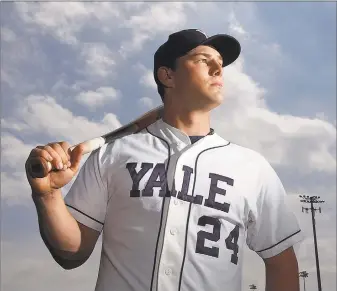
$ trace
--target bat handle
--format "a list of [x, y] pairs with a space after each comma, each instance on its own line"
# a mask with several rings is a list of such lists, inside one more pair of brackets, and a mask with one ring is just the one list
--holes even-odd
[[[45, 159], [39, 158], [32, 158], [28, 165], [28, 169], [29, 175], [33, 178], [42, 178], [46, 177], [49, 173], [51, 171], [57, 171], [57, 169], [53, 168], [50, 162], [46, 161]], [[77, 145], [70, 147], [70, 151], [71, 151], [80, 144], [83, 148], [83, 155], [88, 153], [104, 145], [105, 141], [106, 140], [102, 137], [98, 137], [98, 138], [91, 139], [83, 142]]]

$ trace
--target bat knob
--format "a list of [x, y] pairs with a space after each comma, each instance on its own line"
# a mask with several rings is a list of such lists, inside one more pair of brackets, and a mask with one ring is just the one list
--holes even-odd
[[33, 159], [28, 165], [28, 169], [29, 175], [33, 178], [43, 178], [47, 176], [49, 171], [48, 170], [48, 164], [41, 161], [41, 159]]

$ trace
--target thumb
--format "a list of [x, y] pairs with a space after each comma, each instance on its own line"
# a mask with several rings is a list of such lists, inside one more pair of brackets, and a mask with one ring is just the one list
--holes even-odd
[[76, 173], [78, 171], [80, 164], [81, 159], [83, 155], [84, 149], [83, 145], [79, 144], [70, 152], [70, 150], [69, 150], [71, 166], [70, 169]]

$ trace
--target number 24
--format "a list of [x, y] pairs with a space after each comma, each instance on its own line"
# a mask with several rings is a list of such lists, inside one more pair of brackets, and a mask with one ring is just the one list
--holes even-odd
[[[216, 242], [220, 239], [220, 235], [221, 225], [220, 220], [216, 218], [207, 216], [201, 216], [198, 221], [198, 225], [202, 226], [211, 225], [213, 226], [213, 232], [211, 233], [204, 231], [199, 231], [197, 234], [196, 253], [204, 254], [210, 256], [214, 257], [218, 257], [219, 253], [219, 247], [205, 247], [205, 241], [206, 239], [211, 241]], [[237, 243], [239, 236], [239, 227], [237, 224], [234, 229], [230, 233], [228, 237], [227, 237], [225, 241], [227, 249], [234, 251], [231, 257], [231, 262], [237, 266], [238, 260], [238, 252], [239, 248]]]

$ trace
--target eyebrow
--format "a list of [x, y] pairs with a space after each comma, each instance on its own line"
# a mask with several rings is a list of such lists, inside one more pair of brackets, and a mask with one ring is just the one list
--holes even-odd
[[[203, 55], [209, 58], [212, 58], [212, 55], [209, 54], [204, 52], [199, 52], [191, 54], [192, 58], [193, 57], [200, 55]], [[221, 61], [223, 61], [223, 57], [222, 59], [221, 55], [217, 55], [217, 58]]]

